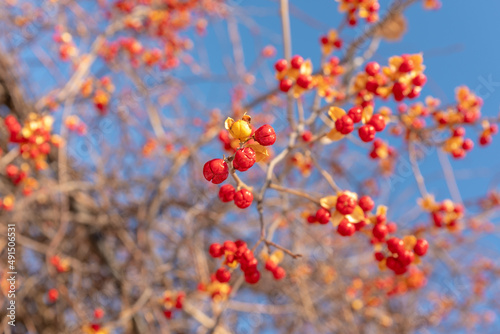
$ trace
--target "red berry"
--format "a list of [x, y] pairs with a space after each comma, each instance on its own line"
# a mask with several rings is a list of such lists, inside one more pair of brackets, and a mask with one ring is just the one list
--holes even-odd
[[205, 163], [203, 170], [203, 174], [206, 180], [211, 182], [215, 184], [219, 184], [226, 180], [228, 176], [229, 170], [227, 164], [224, 160], [220, 159], [214, 159]]
[[429, 246], [427, 241], [424, 239], [418, 239], [414, 247], [414, 252], [419, 256], [424, 256], [427, 252]]
[[223, 268], [219, 268], [216, 272], [216, 278], [218, 282], [224, 283], [228, 282], [231, 278], [231, 274], [227, 269]]
[[465, 129], [463, 127], [459, 127], [455, 129], [454, 128], [453, 135], [455, 137], [463, 137], [465, 134]]
[[363, 220], [361, 221], [360, 221], [356, 223], [354, 223], [355, 229], [357, 231], [359, 231], [363, 229], [367, 224], [367, 222]]
[[[236, 244], [232, 241], [228, 240], [224, 242], [223, 247], [224, 251], [227, 252], [233, 253], [237, 251], [237, 247]], [[231, 260], [230, 262], [232, 262]]]
[[279, 87], [282, 92], [288, 92], [293, 85], [293, 81], [291, 79], [285, 78], [281, 80], [280, 83]]
[[382, 115], [378, 114], [374, 114], [368, 123], [374, 127], [375, 131], [379, 132], [384, 130], [386, 125], [385, 119], [384, 119]]
[[275, 262], [270, 259], [268, 259], [265, 264], [265, 269], [269, 271], [274, 272], [277, 267], [278, 269], [278, 265]]
[[359, 200], [358, 202], [363, 211], [366, 212], [371, 211], [374, 207], [374, 201], [368, 196], [362, 196]]
[[48, 296], [49, 302], [53, 303], [57, 301], [59, 296], [58, 290], [54, 289], [50, 289], [47, 294]]
[[336, 206], [336, 210], [343, 215], [347, 215], [351, 214], [354, 210], [356, 206], [356, 201], [353, 197], [346, 194], [341, 194], [337, 199]]
[[452, 151], [452, 156], [457, 159], [459, 159], [465, 157], [465, 150], [461, 149], [463, 148], [459, 148]]
[[309, 131], [304, 131], [302, 134], [302, 139], [304, 142], [308, 142], [311, 141], [312, 137], [312, 133]]
[[360, 137], [362, 141], [367, 142], [368, 142], [372, 141], [375, 137], [375, 129], [373, 125], [369, 124], [366, 124], [359, 128], [358, 132]]
[[245, 281], [250, 284], [254, 284], [258, 282], [260, 278], [260, 273], [259, 271], [255, 271], [249, 274], [245, 274]]
[[313, 224], [317, 222], [315, 216], [309, 215], [307, 218], [307, 222], [311, 224]]
[[417, 75], [413, 78], [412, 82], [415, 86], [419, 86], [420, 87], [424, 85], [425, 85], [426, 81], [427, 81], [427, 77], [423, 74], [422, 73]]
[[6, 167], [6, 175], [11, 179], [16, 177], [19, 173], [19, 168], [16, 166], [11, 164]]
[[315, 221], [319, 222], [321, 224], [327, 224], [329, 221], [331, 216], [330, 211], [326, 210], [328, 209], [320, 208], [316, 213], [315, 217]]
[[480, 139], [479, 143], [481, 146], [485, 146], [489, 144], [490, 142], [491, 144], [492, 138], [491, 136], [481, 136]]
[[97, 319], [101, 319], [104, 315], [104, 310], [100, 308], [96, 308], [94, 311], [94, 317]]
[[329, 40], [327, 36], [321, 36], [320, 41], [321, 44], [326, 45], [329, 43]]
[[372, 93], [377, 94], [377, 90], [379, 86], [378, 82], [374, 79], [373, 78], [369, 78], [366, 83], [365, 87], [367, 91]]
[[388, 248], [391, 253], [398, 254], [404, 251], [404, 244], [403, 240], [400, 239], [395, 237], [393, 237], [387, 240], [387, 244]]
[[352, 236], [355, 232], [356, 230], [354, 224], [350, 223], [347, 219], [343, 219], [340, 223], [337, 228], [337, 232], [342, 236]]
[[300, 74], [296, 81], [296, 82], [298, 86], [305, 89], [309, 89], [311, 84], [312, 84], [312, 76], [310, 75]]
[[229, 184], [226, 184], [221, 187], [219, 191], [219, 199], [223, 202], [229, 202], [233, 201], [235, 192], [235, 190], [233, 186]]
[[212, 257], [216, 258], [220, 257], [224, 254], [224, 250], [222, 246], [221, 245], [217, 243], [214, 243], [210, 245], [209, 249], [209, 253]]
[[407, 86], [404, 84], [400, 82], [396, 82], [393, 86], [392, 92], [393, 92], [395, 100], [398, 101], [400, 101], [404, 99], [404, 91], [406, 90]]
[[380, 262], [381, 261], [385, 258], [384, 254], [381, 252], [375, 252], [374, 255], [375, 259]]
[[388, 233], [388, 230], [386, 225], [384, 224], [376, 224], [372, 230], [373, 236], [379, 240], [383, 240]]
[[398, 260], [403, 266], [407, 266], [411, 264], [413, 262], [414, 258], [414, 254], [412, 251], [406, 250], [405, 251], [399, 254]]
[[336, 39], [333, 43], [334, 46], [339, 49], [342, 48], [343, 44], [343, 40], [339, 38], [340, 39]]
[[409, 58], [406, 58], [401, 64], [399, 68], [399, 72], [403, 73], [407, 73], [412, 71], [414, 69], [414, 65], [413, 61]]
[[276, 134], [272, 126], [265, 124], [259, 128], [255, 131], [254, 136], [255, 140], [260, 144], [264, 146], [269, 146], [274, 144], [276, 140]]
[[291, 64], [292, 68], [296, 69], [300, 69], [304, 61], [304, 60], [301, 56], [295, 55], [297, 56], [293, 56], [291, 60]]
[[286, 272], [282, 267], [278, 267], [273, 271], [273, 275], [276, 280], [280, 280], [284, 278], [286, 276]]
[[252, 203], [253, 199], [253, 194], [248, 190], [244, 188], [236, 192], [234, 197], [234, 201], [236, 206], [242, 209], [249, 207]]
[[340, 118], [336, 120], [335, 125], [336, 130], [345, 135], [348, 134], [354, 130], [354, 125], [353, 120], [347, 115], [345, 115]]
[[490, 127], [490, 129], [489, 129], [492, 135], [493, 134], [497, 134], [499, 130], [498, 129], [498, 125], [496, 124], [491, 124]]
[[391, 222], [387, 224], [388, 232], [390, 234], [396, 232], [397, 228], [397, 227], [396, 223], [392, 222]]
[[242, 172], [247, 170], [253, 166], [256, 160], [256, 155], [255, 151], [251, 148], [250, 147], [246, 147], [236, 152], [235, 155], [233, 162], [233, 167], [238, 170]]
[[365, 70], [365, 71], [368, 75], [373, 76], [374, 76], [379, 73], [380, 69], [380, 65], [376, 62], [370, 62], [366, 65]]
[[362, 117], [362, 107], [358, 106], [354, 106], [348, 111], [348, 115], [352, 120], [355, 123], [357, 123], [361, 121]]
[[284, 59], [280, 59], [275, 63], [275, 67], [276, 71], [280, 72], [284, 71], [287, 67], [288, 66], [288, 62]]

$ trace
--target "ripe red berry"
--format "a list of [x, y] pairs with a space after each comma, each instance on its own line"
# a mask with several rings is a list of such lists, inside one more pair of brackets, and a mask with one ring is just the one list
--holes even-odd
[[282, 92], [288, 92], [293, 85], [293, 81], [291, 79], [285, 78], [281, 80], [280, 83], [279, 87]]
[[236, 152], [235, 155], [233, 162], [233, 167], [238, 170], [242, 172], [247, 170], [253, 166], [256, 160], [256, 155], [255, 151], [251, 148], [250, 147], [246, 147]]
[[398, 255], [398, 260], [403, 266], [407, 266], [411, 264], [413, 262], [414, 258], [414, 254], [412, 251], [406, 250], [404, 251]]
[[311, 141], [312, 137], [312, 133], [309, 131], [304, 131], [302, 134], [302, 139], [304, 142], [308, 142]]
[[380, 262], [381, 261], [385, 258], [384, 254], [381, 252], [375, 252], [374, 255], [375, 259]]
[[352, 120], [355, 123], [357, 123], [361, 121], [362, 117], [362, 112], [363, 110], [361, 106], [354, 106], [348, 111], [348, 115]]
[[343, 44], [343, 40], [339, 38], [337, 39], [333, 42], [333, 44], [334, 46], [339, 49], [342, 48]]
[[367, 91], [372, 93], [377, 94], [377, 90], [379, 86], [378, 82], [373, 78], [369, 78], [366, 83], [365, 87]]
[[358, 202], [363, 211], [366, 212], [371, 211], [374, 207], [375, 206], [374, 202], [371, 198], [370, 196], [362, 196], [359, 200]]
[[222, 202], [229, 202], [233, 201], [235, 192], [235, 190], [233, 186], [229, 184], [226, 184], [221, 187], [219, 191], [219, 197]]
[[269, 271], [274, 272], [275, 270], [278, 266], [275, 262], [270, 259], [268, 259], [265, 264], [265, 269]]
[[465, 150], [461, 149], [463, 148], [459, 148], [452, 151], [452, 156], [457, 159], [459, 159], [465, 157]]
[[347, 215], [351, 214], [354, 210], [356, 206], [356, 202], [355, 198], [346, 194], [341, 194], [337, 199], [336, 206], [336, 210], [343, 215]]
[[401, 239], [394, 237], [391, 238], [387, 240], [387, 245], [390, 252], [396, 254], [402, 253], [404, 250], [404, 243]]
[[383, 240], [388, 233], [388, 230], [386, 225], [384, 224], [376, 224], [373, 229], [372, 232], [374, 237], [379, 240]]
[[101, 319], [104, 315], [105, 313], [103, 309], [101, 308], [96, 308], [94, 311], [94, 317], [97, 319]]
[[[233, 253], [237, 251], [237, 247], [236, 244], [232, 241], [228, 240], [224, 242], [223, 247], [224, 251], [227, 252]], [[230, 262], [232, 262], [231, 260]]]
[[400, 101], [404, 99], [404, 91], [406, 90], [407, 86], [404, 84], [400, 82], [396, 82], [393, 86], [392, 92], [396, 101]]
[[403, 73], [407, 73], [412, 71], [414, 69], [414, 65], [413, 61], [409, 58], [406, 58], [401, 64], [399, 68], [399, 72]]
[[380, 69], [380, 65], [376, 62], [370, 62], [366, 65], [365, 70], [365, 71], [368, 75], [373, 76], [374, 76], [379, 73]]
[[212, 257], [217, 258], [223, 255], [224, 254], [224, 250], [222, 246], [221, 245], [217, 243], [214, 243], [210, 245], [209, 249], [209, 253]]
[[298, 86], [305, 89], [309, 89], [312, 83], [312, 76], [310, 75], [300, 74], [296, 81], [296, 82]]
[[388, 232], [389, 234], [393, 233], [397, 231], [397, 227], [396, 223], [392, 222], [388, 223], [387, 224]]
[[498, 125], [496, 124], [491, 124], [489, 129], [492, 135], [493, 134], [497, 134], [499, 130], [498, 129]]
[[455, 137], [463, 137], [465, 134], [465, 129], [463, 127], [459, 127], [455, 129], [454, 128], [453, 135]]
[[276, 71], [280, 72], [284, 71], [287, 67], [288, 66], [288, 62], [284, 59], [280, 59], [275, 63], [275, 67]]
[[479, 143], [481, 146], [485, 146], [489, 144], [490, 142], [491, 144], [492, 138], [491, 136], [481, 136], [479, 142]]
[[384, 130], [386, 125], [385, 119], [384, 119], [382, 115], [378, 114], [374, 114], [368, 123], [374, 127], [375, 131], [379, 132]]
[[320, 41], [321, 44], [326, 45], [329, 43], [329, 40], [327, 36], [325, 35], [323, 36], [321, 36]]
[[343, 219], [340, 223], [337, 228], [337, 232], [342, 236], [352, 236], [355, 232], [356, 230], [354, 224], [350, 223], [347, 219]]
[[227, 164], [224, 160], [220, 159], [214, 159], [205, 163], [203, 170], [203, 174], [206, 180], [211, 182], [215, 184], [219, 184], [226, 180], [228, 176], [229, 170]]
[[300, 69], [304, 61], [304, 60], [301, 56], [295, 55], [297, 56], [293, 56], [291, 60], [291, 64], [292, 68], [296, 69]]
[[245, 274], [245, 281], [250, 284], [254, 284], [258, 282], [260, 278], [260, 273], [259, 271], [255, 271], [249, 274]]
[[423, 74], [422, 73], [417, 75], [413, 78], [412, 82], [415, 86], [419, 86], [420, 87], [424, 85], [425, 85], [426, 81], [427, 81], [427, 77]]
[[286, 276], [286, 272], [282, 267], [278, 267], [273, 271], [273, 275], [276, 280], [280, 280], [284, 278]]
[[47, 294], [49, 302], [53, 303], [57, 301], [59, 296], [58, 290], [54, 289], [50, 289]]
[[467, 151], [471, 150], [474, 146], [474, 145], [473, 141], [469, 138], [467, 138], [467, 140], [466, 138], [462, 144], [462, 148], [466, 151]]
[[424, 256], [427, 252], [429, 246], [428, 242], [424, 239], [418, 239], [414, 247], [414, 252], [419, 256]]
[[276, 140], [276, 134], [273, 127], [267, 124], [265, 124], [256, 130], [254, 134], [254, 139], [260, 144], [264, 146], [269, 146], [274, 144]]
[[372, 141], [375, 137], [375, 129], [373, 125], [369, 124], [366, 124], [359, 128], [358, 132], [360, 137], [362, 141], [367, 142], [368, 142]]
[[216, 278], [218, 282], [224, 283], [228, 282], [231, 278], [231, 273], [225, 268], [219, 268], [216, 272]]
[[340, 118], [336, 120], [335, 125], [336, 130], [345, 135], [348, 134], [354, 130], [354, 123], [352, 119], [347, 115], [345, 115]]
[[242, 209], [249, 207], [252, 203], [253, 199], [253, 194], [248, 190], [244, 188], [236, 192], [234, 197], [234, 201], [236, 206]]
[[367, 222], [363, 220], [361, 221], [360, 221], [356, 223], [354, 223], [355, 229], [357, 231], [359, 231], [363, 229], [367, 224]]
[[320, 208], [316, 213], [315, 217], [315, 221], [319, 222], [321, 224], [326, 224], [329, 222], [331, 215], [330, 211], [326, 210], [328, 209]]

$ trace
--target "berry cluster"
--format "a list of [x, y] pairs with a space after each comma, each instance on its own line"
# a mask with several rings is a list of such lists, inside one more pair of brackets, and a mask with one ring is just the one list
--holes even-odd
[[[229, 134], [234, 140], [239, 142], [239, 147], [232, 156], [225, 159], [213, 159], [205, 163], [203, 170], [203, 174], [206, 180], [215, 184], [220, 184], [226, 180], [230, 172], [230, 168], [227, 163], [232, 163], [232, 169], [242, 172], [249, 170], [255, 163], [263, 160], [269, 156], [266, 146], [274, 145], [276, 138], [276, 134], [274, 130], [270, 125], [266, 124], [253, 131], [250, 116], [244, 115], [242, 119], [235, 121], [229, 117], [225, 122], [225, 126]], [[228, 184], [221, 187], [219, 191], [219, 197], [222, 202], [229, 202], [234, 201], [236, 206], [243, 209], [249, 207], [253, 200], [253, 193], [249, 190], [239, 185], [237, 190], [232, 185]], [[230, 144], [229, 136], [219, 134], [219, 138], [223, 138]]]
[[27, 118], [23, 127], [13, 115], [9, 115], [4, 119], [4, 123], [9, 133], [9, 139], [10, 143], [14, 143], [19, 145], [20, 152], [23, 158], [32, 160], [35, 164], [36, 169], [41, 170], [47, 167], [46, 159], [51, 150], [51, 145], [59, 145], [60, 143], [57, 136], [51, 136], [53, 117], [47, 115], [43, 116], [34, 113], [30, 113]]
[[60, 59], [64, 61], [68, 61], [78, 55], [78, 51], [73, 41], [72, 35], [68, 32], [64, 30], [64, 28], [60, 25], [55, 26], [55, 31], [53, 35], [53, 40], [59, 44], [59, 55]]
[[162, 304], [163, 312], [164, 314], [167, 319], [171, 319], [174, 311], [177, 310], [181, 310], [183, 307], [183, 303], [185, 298], [185, 294], [183, 291], [177, 292], [175, 293], [170, 291], [166, 291], [163, 296], [164, 297], [160, 300], [161, 306]]
[[30, 167], [27, 163], [23, 163], [20, 168], [12, 164], [7, 165], [5, 172], [7, 176], [11, 181], [15, 185], [19, 187], [22, 186], [22, 191], [24, 196], [31, 195], [32, 191], [38, 188], [38, 181], [32, 177], [28, 177]]
[[412, 263], [418, 264], [420, 262], [419, 257], [423, 256], [427, 253], [428, 247], [428, 242], [424, 239], [417, 239], [414, 235], [409, 235], [401, 239], [394, 237], [389, 238], [386, 242], [388, 252], [386, 255], [382, 252], [375, 252], [374, 256], [379, 263], [379, 267], [383, 269], [385, 266], [391, 270], [397, 275], [401, 275], [407, 272]]
[[342, 40], [338, 35], [338, 34], [336, 30], [330, 30], [327, 35], [321, 36], [320, 41], [323, 54], [328, 55], [333, 51], [336, 49], [341, 49], [343, 45], [343, 41]]
[[101, 323], [100, 323], [105, 314], [104, 310], [100, 308], [96, 308], [93, 313], [94, 321], [88, 325], [83, 328], [83, 332], [87, 334], [107, 334], [109, 333], [108, 329], [102, 327]]
[[284, 253], [280, 250], [276, 250], [270, 255], [269, 256], [267, 252], [262, 253], [262, 258], [266, 261], [265, 264], [265, 269], [269, 271], [273, 274], [274, 279], [279, 280], [283, 279], [286, 275], [286, 271], [281, 266], [280, 268], [279, 263], [282, 262], [282, 261], [284, 257]]
[[335, 0], [340, 2], [339, 7], [339, 12], [347, 12], [347, 18], [349, 25], [354, 26], [357, 24], [357, 17], [364, 18], [368, 23], [372, 23], [376, 22], [380, 18], [378, 14], [380, 7], [378, 0]]
[[394, 56], [389, 59], [389, 65], [383, 68], [376, 62], [371, 62], [366, 65], [364, 72], [358, 74], [354, 81], [353, 89], [357, 94], [356, 103], [364, 107], [368, 105], [373, 105], [373, 98], [377, 96], [385, 99], [392, 95], [396, 101], [401, 101], [405, 98], [413, 99], [419, 96], [421, 91], [427, 80], [426, 76], [422, 73], [426, 66], [423, 66], [423, 58], [421, 54], [405, 55], [399, 56]]
[[340, 61], [338, 57], [331, 57], [327, 62], [323, 63], [322, 68], [322, 75], [315, 76], [314, 79], [318, 95], [324, 98], [327, 102], [331, 103], [335, 99], [336, 101], [340, 101], [344, 100], [345, 96], [345, 92], [339, 89], [338, 80], [338, 76], [344, 73], [344, 69], [342, 65], [340, 65]]
[[86, 134], [87, 133], [87, 129], [86, 125], [79, 117], [75, 115], [70, 115], [72, 116], [68, 116], [65, 120], [65, 125], [68, 129], [70, 131], [75, 132], [79, 135], [81, 136]]
[[59, 273], [66, 272], [70, 270], [70, 263], [69, 259], [63, 258], [62, 260], [58, 255], [51, 257], [50, 260], [51, 265], [53, 265]]
[[304, 60], [301, 56], [297, 55], [292, 57], [289, 65], [286, 59], [279, 59], [275, 64], [276, 74], [276, 78], [280, 80], [279, 87], [281, 91], [286, 93], [293, 87], [292, 93], [294, 97], [298, 98], [305, 92], [313, 88], [316, 84], [312, 75], [312, 65], [310, 60]]
[[209, 294], [213, 301], [217, 302], [222, 301], [227, 299], [232, 290], [230, 284], [226, 283], [222, 283], [218, 281], [215, 274], [213, 274], [210, 279], [210, 283], [206, 284], [201, 282], [198, 286], [198, 290]]
[[464, 215], [464, 209], [463, 205], [455, 203], [448, 199], [441, 202], [437, 203], [432, 196], [428, 196], [418, 201], [420, 205], [425, 211], [427, 211], [430, 213], [435, 227], [440, 228], [445, 227], [451, 231], [456, 231], [459, 227], [458, 222]]
[[376, 132], [380, 132], [385, 129], [387, 120], [382, 114], [373, 114], [373, 107], [369, 106], [363, 107], [359, 106], [355, 106], [346, 113], [344, 109], [337, 107], [331, 107], [329, 110], [329, 115], [335, 123], [335, 127], [326, 135], [331, 140], [339, 140], [354, 131], [355, 127], [355, 124], [359, 123], [363, 124], [358, 129], [358, 134], [361, 140], [365, 142], [371, 142], [375, 137]]
[[[210, 245], [209, 252], [212, 257], [217, 258], [224, 257], [224, 265], [230, 268], [235, 268], [239, 263], [241, 269], [245, 276], [245, 281], [250, 284], [254, 284], [258, 282], [260, 278], [260, 273], [257, 268], [258, 262], [251, 250], [247, 248], [247, 244], [243, 240], [238, 240], [234, 242], [228, 240], [222, 245], [215, 243]], [[223, 266], [216, 271], [215, 276], [218, 282], [223, 283], [227, 283], [231, 278], [231, 272], [227, 268]]]

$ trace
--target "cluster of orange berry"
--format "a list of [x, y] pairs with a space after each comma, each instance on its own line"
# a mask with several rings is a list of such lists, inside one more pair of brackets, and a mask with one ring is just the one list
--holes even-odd
[[183, 303], [185, 298], [185, 294], [183, 291], [177, 292], [175, 293], [170, 291], [166, 291], [163, 296], [163, 297], [160, 302], [163, 308], [163, 312], [165, 316], [167, 319], [171, 319], [174, 311], [177, 310], [181, 310], [183, 307]]
[[[233, 155], [225, 159], [213, 159], [205, 163], [203, 170], [203, 175], [206, 180], [215, 184], [219, 184], [226, 180], [229, 174], [228, 162], [232, 163], [232, 168], [241, 172], [247, 171], [257, 162], [262, 161], [269, 156], [266, 146], [270, 146], [274, 144], [276, 140], [276, 134], [274, 130], [270, 125], [266, 124], [254, 131], [251, 122], [251, 117], [245, 114], [242, 119], [235, 121], [231, 118], [226, 119], [225, 126], [232, 138], [239, 140], [239, 147]], [[248, 189], [244, 188], [235, 190], [233, 186], [228, 184], [221, 187], [219, 193], [219, 197], [222, 202], [229, 202], [234, 201], [236, 206], [243, 209], [249, 207], [253, 200], [253, 193]]]
[[373, 23], [379, 20], [379, 16], [378, 14], [380, 7], [378, 0], [337, 0], [335, 1], [340, 2], [339, 7], [339, 12], [347, 12], [347, 19], [350, 26], [356, 26], [358, 17], [363, 18], [369, 23]]
[[304, 60], [302, 56], [297, 55], [292, 57], [289, 65], [287, 60], [283, 59], [278, 60], [275, 64], [276, 74], [276, 78], [280, 81], [279, 86], [280, 90], [285, 93], [289, 91], [293, 88], [292, 93], [294, 97], [298, 98], [305, 92], [311, 89], [315, 86], [314, 78], [312, 74], [312, 65], [310, 60]]

